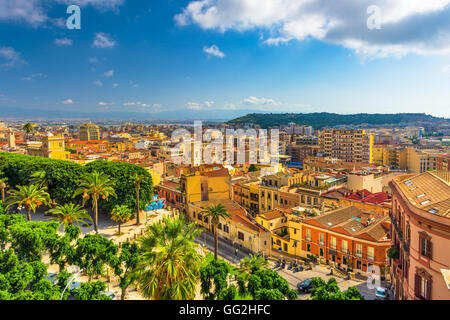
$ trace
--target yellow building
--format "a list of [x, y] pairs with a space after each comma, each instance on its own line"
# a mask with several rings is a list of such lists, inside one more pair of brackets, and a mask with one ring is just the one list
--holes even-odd
[[183, 196], [183, 200], [182, 202], [186, 204], [185, 213], [187, 213], [187, 203], [214, 200], [231, 199], [231, 177], [227, 169], [220, 165], [205, 165], [189, 168], [184, 168], [180, 181], [180, 188]]
[[301, 248], [301, 224], [302, 218], [292, 210], [286, 210], [278, 208], [259, 215], [256, 217], [256, 221], [263, 227], [269, 230], [272, 235], [272, 251], [289, 254], [296, 257], [300, 257], [302, 255]]
[[325, 129], [319, 133], [319, 144], [320, 152], [326, 157], [336, 158], [346, 162], [357, 162], [372, 163], [372, 155], [374, 138], [373, 135], [369, 134], [364, 130], [329, 129]]
[[257, 224], [255, 220], [247, 216], [245, 209], [234, 201], [228, 199], [226, 200], [212, 200], [189, 203], [188, 208], [189, 219], [208, 230], [214, 232], [212, 224], [210, 219], [204, 215], [203, 210], [210, 206], [215, 205], [222, 204], [231, 216], [231, 219], [226, 219], [220, 218], [217, 230], [219, 237], [227, 239], [231, 243], [257, 253], [270, 254], [271, 246], [271, 232]]
[[373, 163], [377, 165], [381, 165], [395, 168], [403, 170], [407, 170], [407, 160], [408, 156], [407, 149], [398, 147], [388, 146], [375, 146], [373, 149]]
[[100, 133], [99, 128], [97, 125], [89, 123], [84, 124], [86, 125], [80, 126], [80, 140], [85, 141], [96, 140], [100, 140]]
[[27, 147], [27, 154], [32, 156], [36, 156], [54, 159], [63, 160], [70, 160], [70, 152], [65, 150], [64, 137], [62, 136], [55, 136], [51, 133], [47, 133], [46, 135], [42, 136], [42, 142], [41, 146], [31, 146]]

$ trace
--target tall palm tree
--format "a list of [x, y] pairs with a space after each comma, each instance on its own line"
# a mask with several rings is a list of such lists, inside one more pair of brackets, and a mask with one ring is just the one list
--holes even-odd
[[226, 219], [230, 219], [232, 217], [231, 216], [226, 209], [220, 202], [218, 205], [212, 205], [206, 208], [206, 209], [200, 212], [205, 215], [204, 216], [204, 217], [208, 217], [211, 219], [211, 223], [213, 227], [213, 229], [215, 240], [215, 253], [214, 251], [215, 260], [217, 260], [218, 256], [218, 238], [217, 225], [219, 224], [220, 218]]
[[113, 183], [107, 175], [95, 171], [88, 174], [79, 180], [79, 187], [75, 191], [73, 198], [79, 195], [83, 194], [83, 206], [90, 198], [92, 202], [92, 208], [94, 212], [94, 228], [96, 233], [98, 234], [98, 202], [100, 198], [106, 199], [110, 196], [117, 197], [113, 188]]
[[132, 215], [132, 210], [126, 205], [116, 205], [111, 213], [111, 219], [114, 221], [118, 222], [118, 230], [119, 236], [121, 233], [121, 224], [127, 222], [131, 219]]
[[34, 130], [34, 125], [32, 125], [32, 124], [28, 122], [24, 124], [23, 129], [24, 131], [27, 135], [28, 137]]
[[6, 177], [2, 178], [0, 178], [0, 182], [1, 198], [2, 202], [6, 201], [5, 200], [5, 190], [7, 186], [7, 184], [8, 178]]
[[162, 223], [157, 223], [148, 227], [147, 232], [139, 240], [141, 256], [141, 260], [137, 268], [139, 286], [137, 287], [145, 297], [150, 298], [168, 300], [186, 300], [193, 299], [196, 293], [196, 289], [199, 279], [202, 256], [198, 251], [199, 247], [194, 241], [195, 237], [202, 232], [193, 223], [187, 224], [183, 217], [172, 218], [165, 218]]
[[85, 226], [89, 225], [85, 220], [92, 222], [92, 218], [88, 213], [86, 209], [79, 205], [75, 205], [71, 203], [67, 204], [59, 205], [47, 211], [55, 216], [52, 220], [58, 221], [66, 226], [68, 225], [72, 225], [75, 223], [81, 223]]
[[32, 220], [31, 219], [31, 211], [35, 212], [38, 207], [42, 205], [46, 205], [51, 202], [50, 195], [46, 191], [47, 187], [41, 187], [37, 185], [30, 185], [26, 186], [18, 186], [16, 190], [11, 190], [9, 196], [6, 201], [8, 207], [15, 204], [19, 206], [24, 206], [26, 210], [27, 214], [28, 221]]
[[145, 178], [144, 176], [139, 174], [140, 173], [135, 173], [131, 178], [135, 186], [136, 194], [136, 204], [137, 210], [136, 221], [136, 225], [140, 225], [140, 217], [139, 213], [140, 209], [140, 188], [142, 183], [144, 182]]

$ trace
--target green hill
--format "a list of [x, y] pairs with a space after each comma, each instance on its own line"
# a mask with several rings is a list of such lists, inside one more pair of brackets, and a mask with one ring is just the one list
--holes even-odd
[[364, 113], [358, 114], [351, 114], [347, 115], [330, 113], [306, 113], [308, 114], [296, 113], [272, 114], [254, 113], [228, 121], [229, 124], [245, 124], [247, 123], [260, 125], [263, 128], [273, 127], [281, 125], [286, 125], [292, 122], [301, 125], [309, 125], [316, 129], [320, 129], [327, 126], [331, 127], [339, 125], [355, 125], [366, 124], [373, 125], [396, 124], [403, 124], [423, 122], [450, 121], [449, 119], [439, 118], [421, 113], [380, 114], [368, 114]]

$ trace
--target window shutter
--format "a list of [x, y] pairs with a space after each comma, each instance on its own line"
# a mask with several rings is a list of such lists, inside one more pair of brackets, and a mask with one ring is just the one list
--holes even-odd
[[421, 278], [417, 273], [415, 276], [415, 295], [416, 297], [420, 297], [420, 282]]
[[428, 240], [427, 241], [427, 248], [428, 246], [427, 250], [428, 249], [427, 253], [427, 257], [431, 259], [432, 257], [432, 242]]
[[427, 280], [427, 287], [426, 298], [427, 300], [431, 300], [431, 281], [429, 280]]

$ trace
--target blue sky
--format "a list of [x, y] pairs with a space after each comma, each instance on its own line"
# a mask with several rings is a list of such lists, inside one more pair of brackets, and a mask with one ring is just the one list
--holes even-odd
[[[156, 118], [162, 112], [171, 112], [181, 118], [191, 112], [238, 111], [305, 112], [368, 113], [424, 112], [438, 116], [450, 117], [450, 1], [443, 0], [415, 1], [356, 0], [336, 1], [332, 6], [326, 0], [212, 0], [184, 1], [87, 0], [72, 1], [60, 0], [0, 0], [0, 108], [96, 112], [142, 112]], [[78, 4], [81, 8], [81, 30], [65, 29], [66, 9], [69, 4]], [[369, 29], [365, 23], [368, 18], [367, 7], [374, 3], [381, 9], [381, 29]]]

